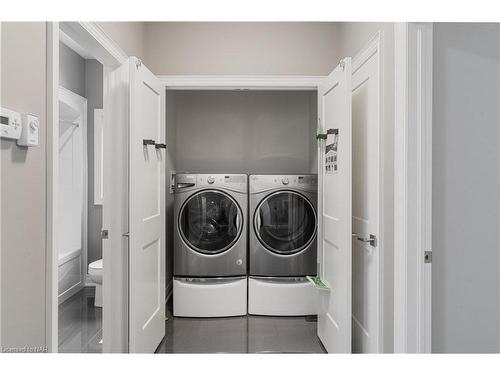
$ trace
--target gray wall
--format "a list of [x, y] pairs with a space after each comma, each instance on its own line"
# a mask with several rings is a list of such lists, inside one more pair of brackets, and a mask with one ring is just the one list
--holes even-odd
[[[166, 153], [167, 157], [166, 164], [166, 173], [167, 183], [170, 184], [170, 173], [177, 170], [176, 157], [176, 137], [175, 116], [174, 95], [166, 94], [166, 123], [167, 121], [166, 138], [167, 146]], [[174, 197], [171, 193], [168, 185], [166, 191], [166, 245], [166, 295], [168, 296], [172, 290], [173, 286], [172, 282], [173, 274], [173, 252], [174, 216], [173, 212], [174, 208]]]
[[67, 46], [60, 42], [59, 45], [59, 85], [83, 97], [86, 97], [85, 88], [85, 59], [83, 58]]
[[286, 92], [270, 91], [169, 91], [166, 96], [171, 98], [175, 111], [173, 120], [176, 131], [176, 167], [178, 171], [212, 173], [310, 173], [313, 154], [312, 150], [316, 150], [315, 136], [316, 130], [316, 114], [316, 91], [290, 91]]
[[434, 28], [433, 139], [433, 238], [432, 311], [433, 325], [432, 348], [433, 352], [500, 352], [499, 310], [500, 292], [499, 263], [500, 240], [499, 236], [500, 220], [499, 182], [500, 178], [499, 147], [499, 129], [500, 77], [499, 72], [500, 44], [498, 24], [436, 24]]
[[102, 205], [94, 205], [94, 109], [99, 108], [103, 108], [103, 65], [96, 60], [85, 60], [85, 90], [87, 101], [87, 109], [88, 113], [87, 118], [87, 124], [88, 128], [87, 135], [88, 176], [88, 255], [87, 261], [89, 263], [102, 258], [102, 241], [101, 237], [102, 221]]
[[144, 63], [156, 74], [258, 74], [323, 75], [331, 71], [338, 62], [336, 39], [336, 24], [329, 22], [157, 22], [146, 22], [145, 27]]
[[[1, 342], [4, 347], [15, 346], [38, 346], [47, 344], [46, 327], [46, 214], [46, 59], [46, 23], [2, 22], [1, 43], [1, 105], [22, 112], [31, 112], [40, 116], [40, 146], [28, 149], [17, 147], [14, 142], [2, 139], [0, 143], [1, 147], [1, 260], [0, 265], [1, 289]], [[108, 23], [102, 26], [118, 43], [126, 52], [141, 55], [142, 37], [142, 24], [130, 23]]]
[[2, 22], [1, 41], [1, 106], [21, 112], [30, 112], [39, 116], [40, 124], [40, 143], [38, 147], [25, 148], [17, 146], [15, 141], [1, 139], [1, 240], [1, 267], [0, 271], [1, 283], [1, 345], [5, 347], [42, 346], [46, 344], [45, 278], [46, 266], [46, 88], [46, 23], [20, 23]]

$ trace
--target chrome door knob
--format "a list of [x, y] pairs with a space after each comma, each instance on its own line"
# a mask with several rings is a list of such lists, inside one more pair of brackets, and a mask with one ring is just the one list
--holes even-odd
[[284, 185], [288, 185], [289, 183], [289, 182], [288, 178], [284, 177], [282, 180], [282, 184]]

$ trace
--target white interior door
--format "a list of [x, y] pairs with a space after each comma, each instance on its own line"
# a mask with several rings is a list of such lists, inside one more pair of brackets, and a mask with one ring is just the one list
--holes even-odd
[[153, 353], [165, 335], [165, 180], [164, 171], [165, 149], [154, 146], [165, 143], [164, 100], [164, 91], [158, 79], [136, 58], [131, 58], [129, 67], [131, 80], [130, 91], [129, 191], [129, 349], [130, 353], [139, 352]]
[[352, 92], [351, 81], [351, 58], [345, 58], [324, 81], [318, 92], [318, 109], [321, 133], [329, 135], [319, 143], [318, 172], [319, 181], [318, 198], [319, 208], [318, 255], [320, 278], [329, 287], [329, 291], [321, 291], [318, 313], [318, 335], [328, 353], [351, 353], [351, 292], [352, 252], [352, 151], [351, 96]]
[[[352, 351], [359, 353], [376, 353], [382, 350], [381, 333], [381, 290], [382, 286], [381, 271], [381, 257], [379, 245], [380, 233], [379, 227], [380, 214], [379, 207], [380, 185], [380, 85], [378, 37], [353, 60], [352, 91], [352, 128], [353, 168], [352, 224], [353, 228], [352, 259], [353, 264], [352, 279]], [[369, 242], [371, 234], [376, 240]]]
[[107, 353], [114, 352], [123, 353], [129, 351], [128, 333], [129, 323], [128, 307], [129, 293], [128, 260], [129, 244], [128, 237], [123, 235], [129, 232], [129, 156], [130, 76], [129, 69], [130, 65], [128, 61], [121, 66], [113, 70], [105, 67], [104, 94], [104, 107], [107, 113], [104, 119], [103, 140], [103, 229], [107, 231], [107, 235], [103, 236], [103, 347], [103, 352]]

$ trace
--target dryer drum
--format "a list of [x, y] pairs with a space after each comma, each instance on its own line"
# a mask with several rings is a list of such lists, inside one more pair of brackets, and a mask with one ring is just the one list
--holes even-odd
[[295, 254], [306, 248], [314, 239], [316, 234], [316, 214], [314, 208], [307, 198], [297, 192], [289, 191], [281, 191], [276, 193], [271, 194], [263, 199], [255, 211], [254, 223], [255, 231], [260, 242], [270, 251], [283, 255], [290, 255]]

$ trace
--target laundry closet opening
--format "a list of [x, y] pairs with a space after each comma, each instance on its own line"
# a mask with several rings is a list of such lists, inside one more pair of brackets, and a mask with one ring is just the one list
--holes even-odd
[[324, 352], [316, 333], [317, 292], [306, 277], [316, 275], [317, 183], [317, 90], [169, 90], [166, 95], [167, 156], [166, 175], [171, 187], [166, 191], [167, 239], [167, 281], [168, 315], [166, 336], [158, 351], [167, 352]]

